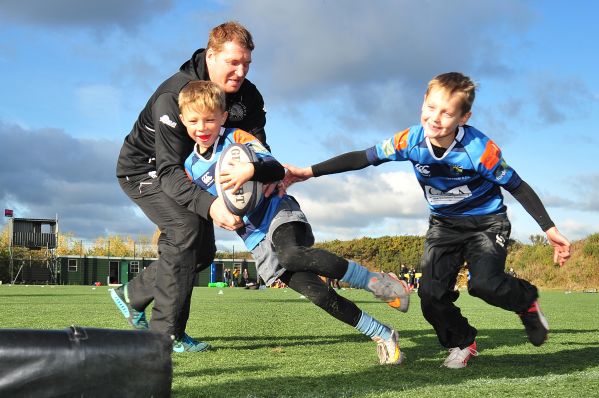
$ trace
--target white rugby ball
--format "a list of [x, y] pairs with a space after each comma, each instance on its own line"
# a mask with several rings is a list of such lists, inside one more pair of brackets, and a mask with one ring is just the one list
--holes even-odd
[[263, 194], [263, 183], [256, 181], [248, 181], [235, 191], [231, 189], [223, 191], [220, 181], [220, 173], [225, 170], [231, 168], [230, 161], [235, 160], [241, 162], [252, 162], [257, 161], [257, 157], [253, 150], [247, 146], [239, 143], [234, 143], [224, 149], [220, 156], [215, 172], [216, 173], [217, 191], [219, 196], [222, 197], [225, 204], [229, 211], [235, 215], [242, 216], [255, 208], [262, 198]]

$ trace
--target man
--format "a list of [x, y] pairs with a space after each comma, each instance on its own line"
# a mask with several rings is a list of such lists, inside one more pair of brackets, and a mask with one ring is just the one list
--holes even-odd
[[216, 250], [214, 236], [213, 223], [230, 231], [242, 226], [242, 220], [227, 211], [221, 199], [217, 199], [191, 182], [186, 176], [183, 165], [194, 144], [179, 119], [178, 94], [191, 80], [211, 80], [226, 92], [228, 117], [224, 127], [238, 127], [250, 132], [263, 142], [267, 139], [264, 131], [265, 117], [263, 98], [255, 86], [245, 78], [248, 73], [254, 46], [251, 34], [238, 22], [226, 22], [212, 29], [206, 49], [198, 49], [179, 71], [162, 83], [150, 98], [123, 144], [117, 164], [117, 180], [124, 191], [158, 227], [161, 233], [158, 243], [159, 258], [126, 285], [111, 291], [111, 295], [117, 306], [133, 327], [140, 329], [148, 328], [144, 310], [154, 300], [150, 328], [168, 334], [174, 339], [173, 350], [199, 352], [210, 348], [207, 344], [196, 341], [185, 334], [194, 279], [197, 273], [211, 264]]

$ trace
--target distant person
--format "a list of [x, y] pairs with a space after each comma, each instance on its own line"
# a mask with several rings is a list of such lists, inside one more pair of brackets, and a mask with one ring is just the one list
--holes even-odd
[[505, 274], [506, 247], [511, 228], [503, 201], [501, 187], [510, 192], [537, 222], [554, 248], [554, 261], [564, 264], [570, 256], [570, 243], [555, 227], [538, 196], [505, 161], [498, 146], [480, 131], [466, 124], [470, 117], [475, 94], [475, 83], [461, 73], [444, 73], [432, 79], [424, 96], [421, 115], [421, 124], [406, 129], [377, 145], [366, 150], [346, 153], [310, 167], [300, 169], [289, 165], [284, 186], [313, 177], [355, 170], [392, 161], [410, 161], [431, 211], [422, 264], [422, 275], [418, 291], [424, 316], [433, 327], [441, 344], [450, 351], [443, 365], [449, 368], [464, 368], [472, 356], [478, 355], [475, 340], [477, 333], [454, 303], [459, 293], [453, 291], [457, 275], [465, 259], [468, 263], [471, 277], [468, 286], [469, 293], [495, 306], [517, 313], [524, 325], [530, 342], [536, 346], [543, 344], [548, 335], [548, 324], [539, 307], [537, 288], [528, 282]]
[[405, 264], [401, 264], [400, 271], [400, 279], [405, 281], [409, 280], [408, 279], [407, 275], [409, 271], [408, 270], [407, 266]]
[[189, 182], [182, 165], [193, 147], [194, 142], [190, 140], [185, 127], [179, 119], [178, 94], [191, 80], [213, 81], [226, 93], [228, 117], [224, 125], [231, 128], [241, 128], [252, 133], [264, 143], [265, 112], [263, 98], [255, 86], [246, 78], [252, 58], [254, 44], [250, 32], [237, 22], [226, 22], [211, 30], [206, 49], [199, 49], [181, 67], [179, 71], [162, 83], [150, 98], [123, 144], [117, 163], [117, 176], [121, 188], [159, 229], [161, 233], [158, 242], [159, 258], [127, 284], [111, 291], [111, 295], [117, 306], [133, 327], [140, 329], [149, 328], [144, 310], [154, 301], [150, 326], [152, 330], [165, 333], [173, 337], [173, 351], [201, 352], [209, 349], [208, 344], [194, 340], [185, 333], [189, 312], [194, 279], [197, 273], [211, 265], [216, 250], [213, 223], [231, 231], [242, 225], [241, 219], [228, 212], [223, 202]]
[[416, 273], [415, 269], [413, 268], [412, 267], [408, 273], [408, 283], [410, 287], [411, 288], [413, 289], [415, 287]]
[[[243, 217], [244, 226], [236, 231], [254, 257], [257, 271], [270, 287], [279, 280], [285, 285], [301, 294], [339, 320], [346, 323], [377, 342], [377, 353], [381, 364], [399, 364], [403, 358], [398, 342], [397, 332], [359, 309], [354, 303], [340, 296], [326, 285], [319, 275], [343, 280], [351, 286], [372, 292], [375, 296], [401, 311], [407, 311], [409, 303], [409, 288], [392, 275], [373, 272], [354, 262], [348, 261], [329, 252], [313, 247], [314, 239], [310, 225], [296, 200], [288, 195], [271, 195], [261, 200], [256, 208]], [[284, 177], [284, 169], [257, 139], [245, 131], [234, 128], [220, 128], [227, 118], [224, 93], [218, 86], [210, 82], [196, 81], [188, 84], [179, 95], [180, 117], [187, 128], [190, 137], [196, 141], [195, 147], [185, 162], [185, 167], [190, 179], [200, 187], [213, 195], [217, 195], [215, 172], [215, 167], [224, 149], [235, 143], [246, 145], [256, 153], [258, 161], [250, 163], [232, 162], [232, 168], [219, 173], [223, 191], [230, 189], [236, 191], [246, 182], [252, 180], [268, 183], [276, 182]]]

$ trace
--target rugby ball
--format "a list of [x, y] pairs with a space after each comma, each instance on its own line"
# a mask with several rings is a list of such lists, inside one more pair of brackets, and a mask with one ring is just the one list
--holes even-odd
[[233, 160], [241, 162], [252, 162], [257, 161], [257, 157], [254, 151], [246, 145], [234, 143], [224, 149], [219, 158], [215, 172], [216, 178], [218, 196], [222, 198], [228, 210], [235, 215], [242, 216], [255, 208], [262, 198], [263, 194], [263, 183], [256, 181], [248, 181], [235, 191], [231, 189], [223, 191], [220, 181], [220, 176], [221, 172], [232, 167], [229, 163]]

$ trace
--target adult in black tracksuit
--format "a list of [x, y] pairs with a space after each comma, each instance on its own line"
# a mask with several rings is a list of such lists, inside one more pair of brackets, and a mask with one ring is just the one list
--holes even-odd
[[[236, 22], [228, 22], [213, 28], [206, 49], [197, 50], [188, 61], [181, 66], [180, 70], [160, 85], [141, 112], [129, 135], [125, 139], [117, 162], [117, 177], [123, 190], [159, 228], [161, 233], [158, 243], [159, 258], [124, 287], [117, 289], [119, 299], [125, 299], [132, 313], [128, 320], [136, 327], [141, 328], [137, 322], [141, 320], [147, 326], [143, 311], [154, 300], [150, 329], [167, 333], [177, 340], [183, 338], [188, 317], [194, 277], [197, 273], [211, 264], [216, 250], [214, 236], [213, 223], [231, 231], [242, 225], [242, 221], [225, 210], [224, 203], [189, 181], [182, 165], [194, 146], [179, 118], [178, 94], [185, 85], [194, 80], [211, 80], [223, 88], [227, 95], [228, 118], [225, 127], [237, 127], [249, 132], [264, 142], [266, 138], [264, 130], [265, 118], [263, 98], [255, 86], [245, 78], [251, 61], [251, 52], [254, 47], [250, 33]], [[142, 318], [131, 319], [142, 314]]]

